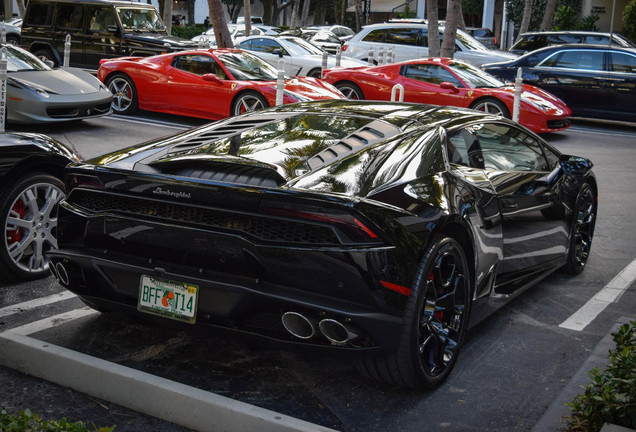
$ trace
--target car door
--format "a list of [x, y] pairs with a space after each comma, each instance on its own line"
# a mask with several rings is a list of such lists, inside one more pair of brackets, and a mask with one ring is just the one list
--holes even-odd
[[87, 7], [85, 40], [84, 44], [85, 50], [85, 58], [87, 65], [92, 68], [99, 64], [100, 59], [109, 59], [130, 54], [123, 51], [122, 42], [122, 37], [118, 29], [117, 20], [112, 5], [91, 5]]
[[604, 50], [580, 48], [576, 49], [559, 50], [536, 66], [532, 67], [527, 71], [524, 70], [524, 75], [530, 75], [530, 83], [551, 93], [563, 100], [573, 112], [573, 116], [602, 116], [609, 107], [609, 98], [611, 90], [611, 83], [608, 72], [605, 67], [605, 61]]
[[[175, 55], [171, 64], [166, 69], [166, 81], [161, 87], [161, 91], [164, 95], [165, 106], [160, 109], [205, 118], [223, 118], [228, 116], [231, 96], [231, 86], [224, 71], [213, 57], [203, 53], [199, 54], [193, 54]], [[205, 80], [202, 75], [212, 73], [222, 80], [221, 84]]]
[[611, 84], [611, 101], [607, 110], [611, 110], [615, 119], [625, 121], [636, 122], [636, 54], [616, 51], [609, 51], [609, 80]]
[[[458, 79], [443, 66], [433, 64], [422, 63], [418, 64], [410, 64], [403, 66], [400, 70], [400, 79], [399, 83], [403, 85], [404, 89], [404, 102], [412, 102], [439, 105], [465, 106], [467, 91]], [[456, 88], [443, 88], [441, 84], [444, 82], [451, 83]]]
[[569, 243], [569, 222], [558, 196], [561, 177], [555, 179], [553, 172], [558, 166], [558, 156], [545, 147], [536, 137], [513, 125], [501, 122], [477, 123], [465, 128], [463, 133], [469, 136], [470, 145], [466, 157], [472, 165], [483, 166], [484, 172], [496, 194], [501, 220], [503, 239], [503, 257], [497, 290], [498, 294], [510, 294], [524, 287], [524, 278], [533, 278], [560, 263], [566, 254]]
[[250, 51], [271, 65], [277, 68], [281, 59], [284, 61], [284, 68], [285, 74], [291, 76], [296, 75], [296, 68], [292, 57], [288, 51], [277, 41], [269, 38], [253, 38], [240, 43], [239, 47]]
[[[84, 43], [83, 28], [85, 7], [83, 4], [59, 3], [56, 24], [55, 28], [56, 38], [59, 38], [61, 47], [65, 47], [66, 36], [70, 34], [70, 43], [71, 41], [69, 64], [75, 67], [86, 67], [86, 63], [84, 53]], [[61, 51], [62, 60], [63, 62], [64, 51]]]

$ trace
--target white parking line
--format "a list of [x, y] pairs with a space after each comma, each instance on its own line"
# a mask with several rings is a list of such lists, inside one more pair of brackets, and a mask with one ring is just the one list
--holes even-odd
[[27, 335], [51, 328], [65, 323], [69, 321], [99, 313], [99, 312], [88, 307], [77, 309], [37, 321], [32, 322], [21, 326], [10, 329], [11, 332], [22, 335]]
[[558, 326], [564, 328], [579, 331], [581, 331], [597, 317], [609, 304], [618, 302], [620, 298], [636, 279], [636, 259], [635, 259], [626, 267], [592, 298], [576, 312]]
[[75, 295], [69, 291], [65, 291], [28, 301], [0, 308], [0, 317], [8, 316], [16, 313], [23, 312], [56, 302], [76, 297]]

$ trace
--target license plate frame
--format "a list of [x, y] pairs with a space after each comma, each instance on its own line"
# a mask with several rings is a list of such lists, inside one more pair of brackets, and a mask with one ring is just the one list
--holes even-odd
[[196, 322], [198, 303], [199, 289], [198, 285], [187, 282], [176, 281], [154, 276], [142, 275], [140, 279], [140, 284], [137, 310], [141, 312], [147, 313], [175, 320], [192, 324]]

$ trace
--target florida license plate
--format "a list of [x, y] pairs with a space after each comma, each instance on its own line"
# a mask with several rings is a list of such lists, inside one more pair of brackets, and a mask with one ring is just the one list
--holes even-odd
[[194, 323], [196, 319], [198, 294], [199, 290], [198, 286], [193, 284], [168, 280], [166, 279], [142, 275], [140, 284], [140, 288], [138, 304], [138, 310], [144, 312], [189, 323]]

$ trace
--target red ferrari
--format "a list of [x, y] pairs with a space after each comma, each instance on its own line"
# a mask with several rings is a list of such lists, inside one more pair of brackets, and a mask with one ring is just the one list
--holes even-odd
[[[440, 105], [446, 105], [470, 108], [510, 118], [513, 111], [514, 87], [507, 85], [488, 74], [470, 65], [448, 58], [428, 58], [377, 66], [343, 69], [327, 70], [323, 79], [336, 86], [347, 97], [351, 99], [391, 100], [392, 90], [397, 83], [404, 87], [404, 101]], [[569, 127], [570, 110], [561, 100], [547, 92], [536, 87], [524, 84], [522, 88], [519, 123], [537, 133], [555, 132]]]
[[[149, 57], [125, 57], [101, 61], [97, 77], [108, 86], [114, 96], [112, 106], [114, 113], [128, 114], [140, 109], [216, 120], [275, 105], [277, 70], [259, 58], [245, 51], [233, 49], [211, 49], [179, 52]], [[283, 100], [284, 104], [321, 99], [343, 99], [343, 95], [331, 85], [314, 78], [299, 77], [285, 80]]]

